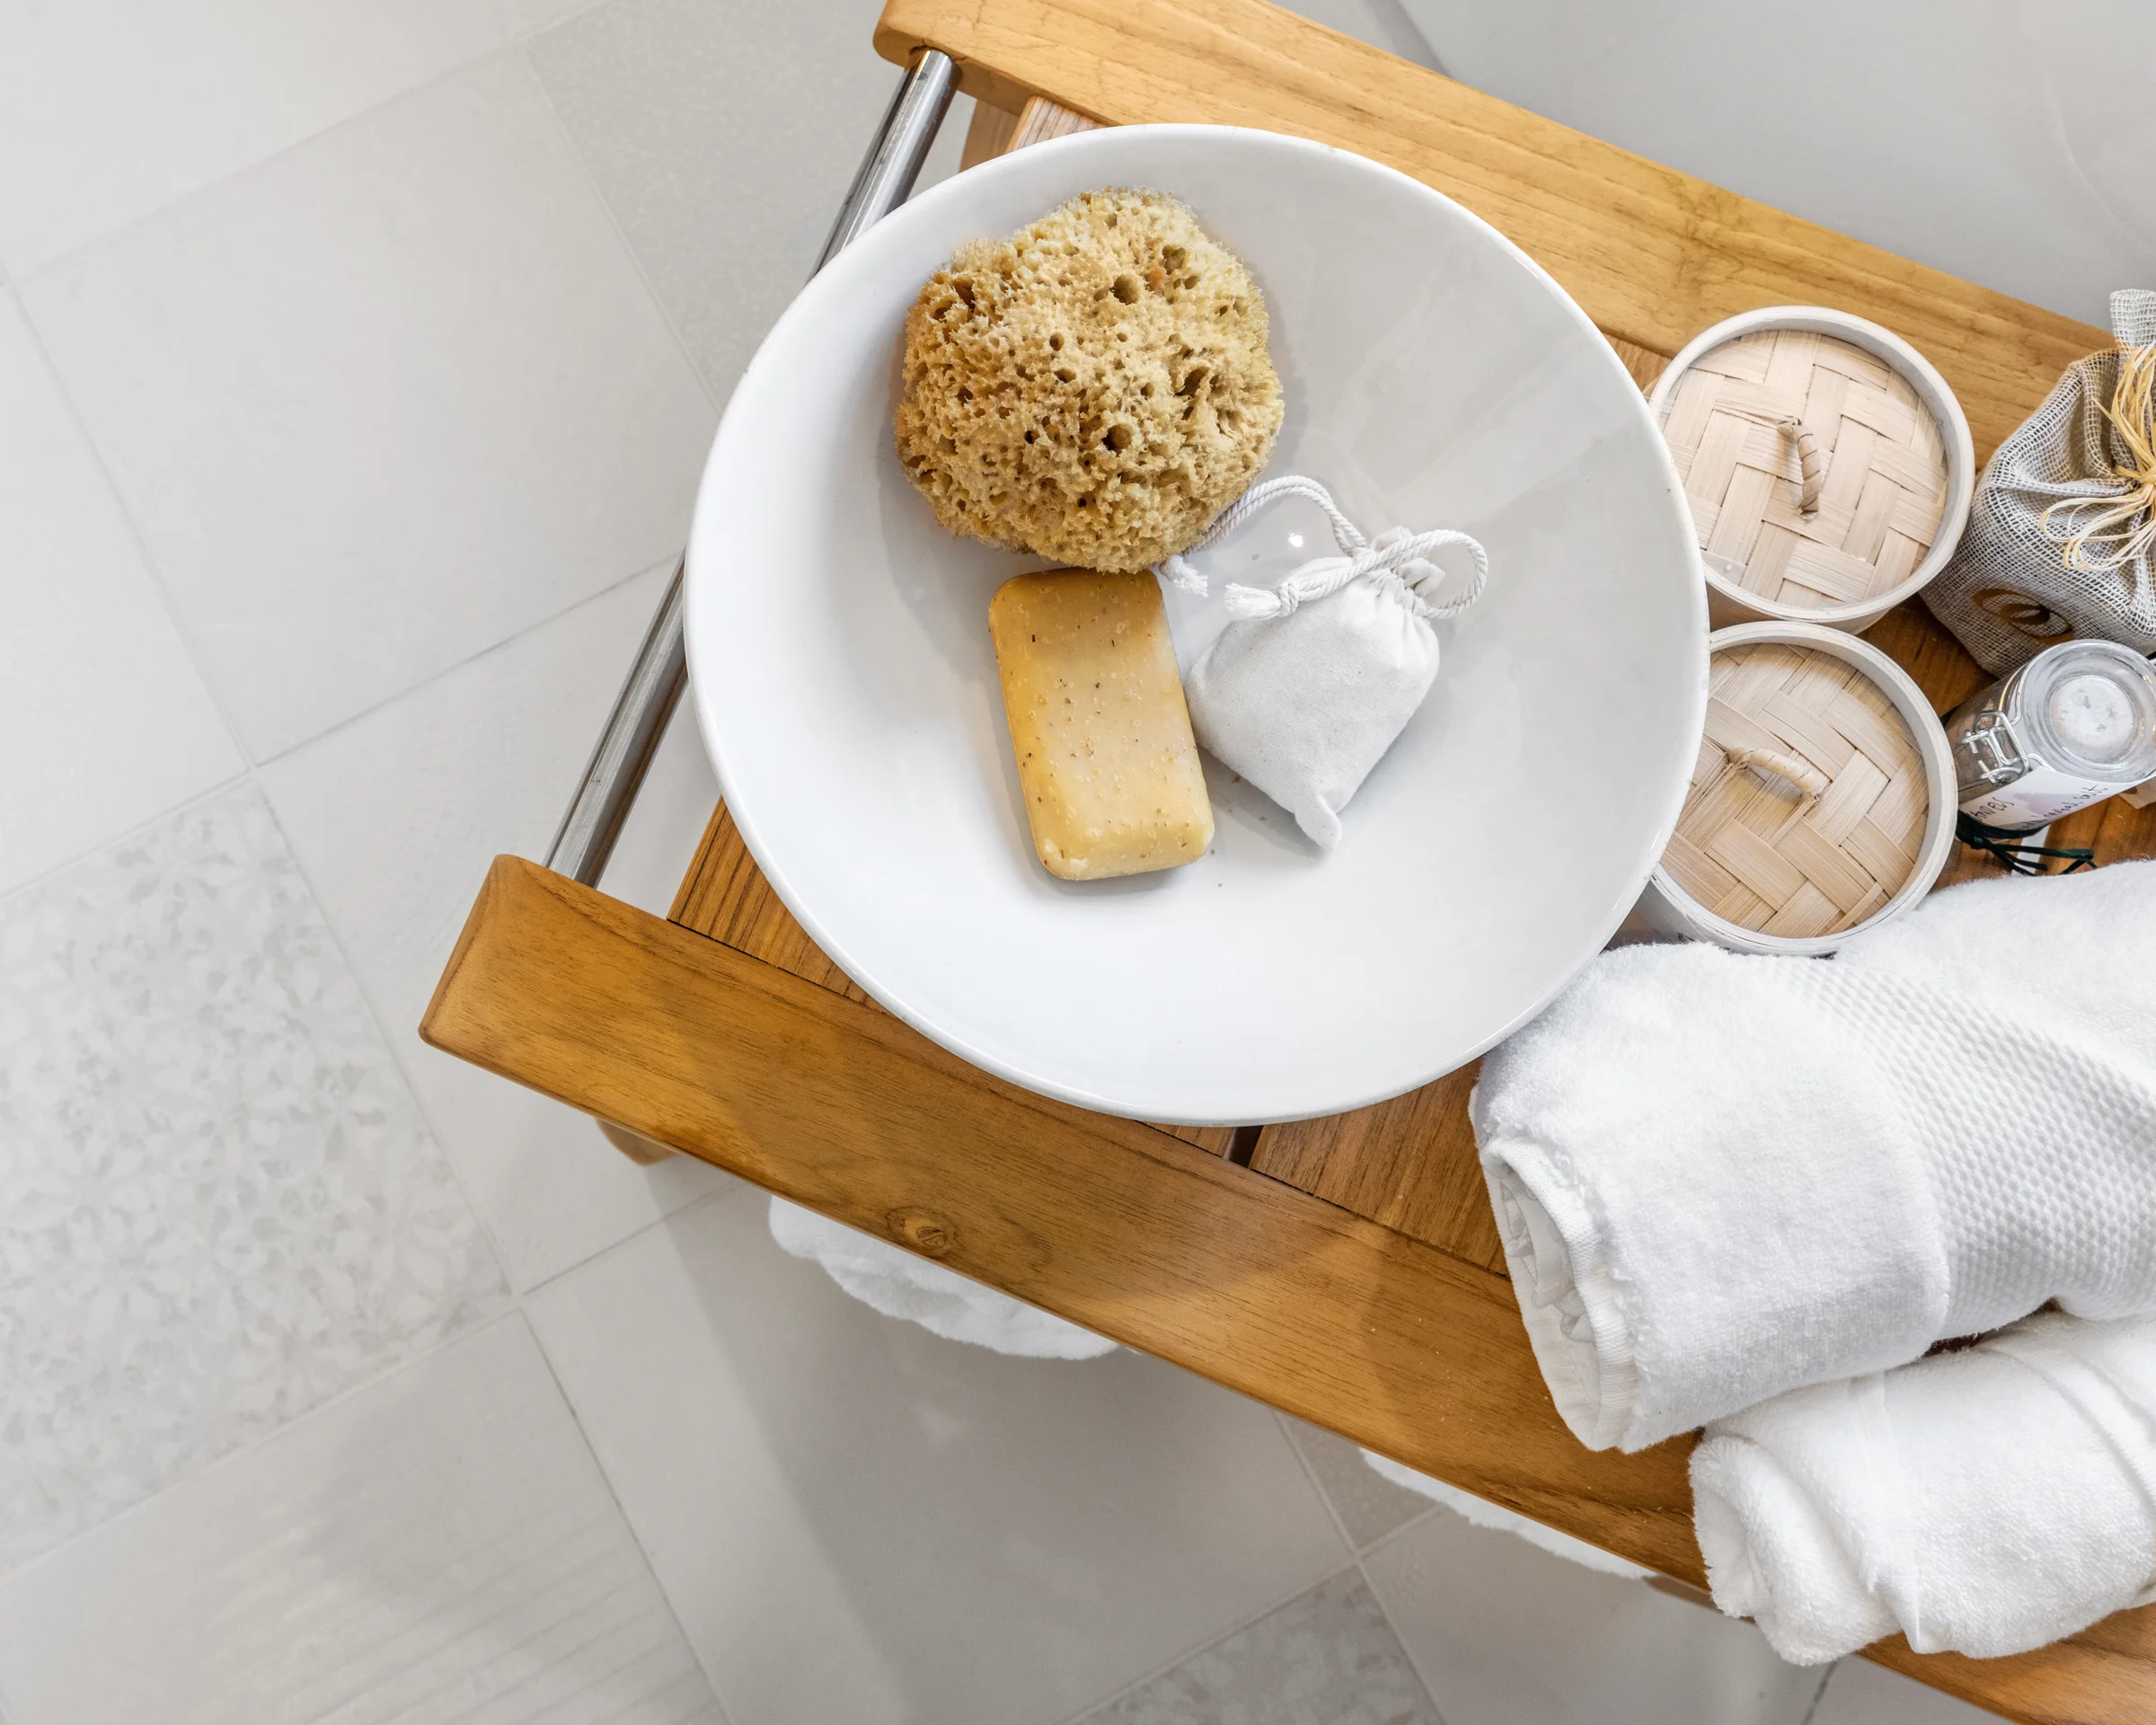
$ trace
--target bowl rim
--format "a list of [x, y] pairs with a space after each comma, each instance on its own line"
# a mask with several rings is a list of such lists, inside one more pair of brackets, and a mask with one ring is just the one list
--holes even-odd
[[1837, 337], [1876, 355], [1904, 374], [1941, 424], [1948, 466], [1948, 492], [1935, 535], [1924, 557], [1904, 580], [1886, 592], [1831, 606], [1800, 607], [1772, 600], [1729, 581], [1701, 557], [1702, 576], [1709, 587], [1731, 604], [1767, 619], [1859, 629], [1922, 591], [1944, 568], [1958, 546], [1972, 506], [1975, 474], [1973, 439], [1963, 408], [1941, 374], [1910, 343], [1888, 329], [1857, 315], [1821, 306], [1773, 305], [1737, 314], [1694, 335], [1670, 360], [1648, 395], [1648, 408], [1661, 431], [1678, 381], [1703, 355], [1728, 341], [1765, 330], [1784, 328]]
[[1820, 956], [1897, 916], [1930, 892], [1945, 867], [1955, 840], [1958, 800], [1951, 748], [1936, 712], [1910, 675], [1880, 648], [1847, 631], [1819, 624], [1766, 621], [1732, 625], [1711, 632], [1707, 642], [1710, 670], [1716, 653], [1752, 643], [1781, 642], [1816, 648], [1863, 669], [1888, 697], [1908, 724], [1925, 765], [1930, 802], [1920, 851], [1907, 880], [1865, 921], [1836, 933], [1801, 937], [1770, 935], [1725, 919], [1691, 897], [1658, 860], [1651, 879], [1654, 889], [1667, 898], [1676, 912], [1719, 944], [1752, 953]]
[[798, 327], [825, 314], [821, 302], [844, 290], [835, 285], [872, 266], [877, 232], [888, 221], [968, 196], [968, 176], [1013, 172], [1056, 155], [1077, 155], [1135, 138], [1197, 136], [1249, 140], [1267, 147], [1344, 160], [1356, 171], [1391, 180], [1479, 234], [1543, 287], [1562, 316], [1568, 317], [1645, 423], [1647, 458], [1659, 466], [1673, 535], [1695, 579], [1681, 584], [1686, 632], [1701, 643], [1688, 691], [1690, 715], [1680, 734], [1696, 737], [1704, 719], [1708, 677], [1706, 598], [1696, 535], [1673, 458], [1636, 381], [1600, 329], [1546, 269], [1494, 226], [1445, 194], [1385, 163], [1313, 139], [1258, 128], [1178, 122], [1100, 128], [1071, 134], [983, 162], [922, 192], [831, 260], [790, 304], [754, 353], [720, 417], [699, 487], [685, 551], [686, 641], [693, 711], [720, 792], [747, 849], [778, 898], [813, 942], [877, 1003], [933, 1043], [981, 1069], [1029, 1091], [1077, 1106], [1139, 1120], [1199, 1126], [1268, 1124], [1348, 1112], [1411, 1092], [1471, 1063], [1544, 1012], [1609, 942], [1651, 880], [1680, 815], [1689, 786], [1689, 745], [1671, 775], [1660, 811], [1612, 897], [1600, 937], [1531, 1002], [1443, 1066], [1425, 1065], [1382, 1087], [1334, 1092], [1264, 1112], [1170, 1107], [1166, 1099], [1104, 1094], [1021, 1066], [922, 1012], [832, 932], [778, 866], [753, 809], [742, 806], [698, 662], [701, 645], [726, 632], [714, 583], [695, 574], [711, 559], [709, 519], [721, 467], [736, 441], [754, 436], [746, 411], [754, 389]]

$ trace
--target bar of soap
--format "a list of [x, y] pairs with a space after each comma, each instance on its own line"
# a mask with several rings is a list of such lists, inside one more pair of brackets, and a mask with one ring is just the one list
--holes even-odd
[[1048, 871], [1066, 880], [1101, 879], [1178, 867], [1200, 856], [1213, 839], [1214, 824], [1158, 584], [1150, 571], [1125, 573], [1065, 571], [1021, 576], [1006, 582], [990, 601], [989, 616], [1018, 770], [1036, 850]]

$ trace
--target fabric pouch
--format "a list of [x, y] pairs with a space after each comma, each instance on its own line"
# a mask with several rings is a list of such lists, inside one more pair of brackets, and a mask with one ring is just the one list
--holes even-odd
[[2073, 638], [2110, 640], [2144, 654], [2156, 652], [2156, 291], [2121, 290], [2111, 295], [2111, 320], [2119, 351], [2093, 354], [2070, 367], [2037, 411], [1999, 446], [1977, 482], [1966, 528], [1949, 562], [1922, 591], [1927, 606], [1989, 673], [2006, 674], [2049, 646]]
[[[1456, 615], [1480, 599], [1489, 566], [1481, 545], [1464, 533], [1442, 529], [1418, 534], [1398, 526], [1368, 540], [1339, 510], [1324, 485], [1292, 475], [1256, 485], [1213, 523], [1189, 552], [1204, 551], [1280, 498], [1303, 496], [1326, 512], [1341, 554], [1304, 563], [1271, 590], [1229, 585], [1222, 596], [1233, 619], [1185, 677], [1185, 693], [1197, 740], [1210, 754], [1294, 815], [1303, 833], [1323, 851], [1334, 849], [1342, 833], [1339, 812], [1405, 727], [1428, 694], [1440, 663], [1435, 621]], [[1474, 577], [1464, 593], [1439, 604], [1432, 600], [1443, 573], [1427, 557], [1445, 546], [1460, 546], [1472, 560]], [[1204, 593], [1206, 579], [1188, 564], [1188, 553], [1168, 559], [1156, 572], [1183, 589]]]

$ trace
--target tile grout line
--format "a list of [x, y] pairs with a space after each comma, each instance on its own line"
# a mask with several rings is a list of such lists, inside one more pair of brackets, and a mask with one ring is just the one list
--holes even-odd
[[511, 49], [554, 128], [555, 132], [575, 163], [579, 176], [654, 311], [715, 415], [722, 416], [732, 394], [730, 388], [722, 399], [695, 358], [598, 181], [597, 175], [563, 117], [544, 78], [529, 54], [530, 44], [554, 29], [589, 14], [605, 0], [596, 0], [592, 5], [515, 39]]
[[1399, 1526], [1374, 1538], [1358, 1549], [1356, 1554], [1358, 1562], [1367, 1556], [1374, 1555], [1400, 1540], [1411, 1531], [1426, 1524], [1441, 1513], [1454, 1516], [1465, 1521], [1448, 1507], [1432, 1500], [1427, 1509], [1418, 1513]]
[[[1436, 1691], [1429, 1674], [1405, 1637], [1401, 1635], [1394, 1613], [1376, 1579], [1367, 1567], [1363, 1555], [1357, 1554], [1356, 1566], [1409, 1666], [1428, 1698], [1432, 1712], [1443, 1725], [1443, 1718], [1435, 1698]], [[1418, 1526], [1426, 1518], [1418, 1517], [1415, 1521], [1393, 1531], [1394, 1535], [1404, 1533], [1408, 1526]], [[1373, 1543], [1373, 1552], [1393, 1537], [1388, 1535], [1385, 1540]], [[1444, 1506], [1433, 1505], [1433, 1510]]]
[[111, 458], [93, 432], [22, 293], [10, 288], [11, 296], [37, 356], [122, 521], [157, 595], [163, 611], [244, 769], [251, 772], [256, 762], [221, 688], [209, 674], [196, 637], [181, 614], [165, 572], [118, 480]]
[[1344, 1519], [1296, 1439], [1288, 1423], [1289, 1417], [1280, 1408], [1268, 1408], [1277, 1427], [1306, 1480], [1324, 1508], [1329, 1517], [1351, 1557], [1358, 1552], [1356, 1543], [1348, 1529]]
[[389, 1031], [385, 1013], [372, 994], [352, 956], [350, 946], [331, 920], [321, 892], [288, 835], [267, 787], [258, 783], [253, 786], [362, 1004], [366, 1015], [427, 1133], [432, 1151], [472, 1218], [496, 1269], [503, 1290], [515, 1308], [522, 1311], [521, 1298], [499, 1239], [448, 1150], [439, 1126]]
[[1426, 1521], [1442, 1507], [1433, 1502], [1365, 1546], [1358, 1544], [1348, 1529], [1344, 1519], [1301, 1445], [1295, 1442], [1286, 1412], [1275, 1408], [1273, 1412], [1286, 1441], [1334, 1522], [1352, 1556], [1352, 1564], [1421, 1688], [1437, 1725], [1445, 1725], [1428, 1679], [1410, 1650], [1364, 1561], [1365, 1551], [1373, 1550]]
[[[373, 996], [279, 817], [256, 765], [249, 765], [239, 773], [165, 808], [114, 836], [103, 839], [0, 895], [0, 904], [10, 902], [103, 851], [121, 846], [156, 827], [244, 786], [257, 795], [338, 956], [351, 978], [366, 1013], [452, 1185], [471, 1215], [499, 1276], [503, 1304], [465, 1327], [447, 1331], [435, 1342], [374, 1371], [301, 1413], [286, 1420], [110, 1515], [0, 1572], [0, 1579], [18, 1576], [101, 1530], [147, 1508], [177, 1487], [237, 1461], [315, 1415], [376, 1387], [411, 1367], [512, 1316], [522, 1317], [560, 1390], [559, 1377], [526, 1307], [526, 1292], [516, 1286], [496, 1233], [446, 1147], [441, 1129], [387, 1027], [381, 1005]], [[511, 646], [529, 633], [601, 599], [653, 571], [645, 568], [490, 647], [319, 734], [324, 736], [431, 686], [475, 661]], [[561, 1392], [579, 1435], [619, 1509], [618, 1493], [565, 1390]], [[632, 1525], [628, 1529], [677, 1629], [681, 1628], [677, 1609], [661, 1583]], [[705, 1194], [635, 1231], [628, 1239], [637, 1238], [666, 1220], [724, 1195], [722, 1191]], [[626, 1238], [562, 1269], [535, 1286], [533, 1291], [628, 1243]], [[683, 1629], [683, 1638], [702, 1671], [702, 1661]], [[271, 758], [276, 761], [307, 745], [302, 742]], [[706, 1681], [717, 1697], [718, 1688], [705, 1671]]]
[[1822, 1705], [1829, 1685], [1843, 1661], [1837, 1659], [1828, 1664], [1803, 1716], [1797, 1725], [1812, 1725]]
[[[641, 1224], [617, 1240], [612, 1241], [580, 1260], [549, 1273], [523, 1291], [523, 1297], [531, 1298], [549, 1289], [567, 1277], [600, 1263], [636, 1244], [650, 1233], [730, 1195], [731, 1188], [723, 1186], [698, 1195], [672, 1210]], [[776, 1195], [714, 1163], [707, 1164], [729, 1179], [754, 1189], [767, 1198]], [[704, 1160], [687, 1151], [676, 1151], [673, 1154], [700, 1162]]]
[[104, 853], [137, 842], [156, 827], [178, 818], [234, 789], [254, 783], [252, 768], [246, 768], [182, 797], [114, 834], [101, 839], [0, 891], [0, 907], [51, 883], [57, 878]]
[[[525, 1309], [524, 1294], [515, 1284], [497, 1234], [446, 1149], [441, 1130], [386, 1026], [384, 1015], [352, 960], [348, 944], [331, 919], [321, 894], [295, 846], [256, 768], [251, 766], [146, 818], [119, 836], [104, 839], [0, 895], [0, 905], [13, 901], [101, 852], [118, 848], [163, 823], [243, 786], [255, 794], [268, 816], [278, 841], [362, 1003], [367, 1017], [430, 1140], [431, 1146], [456, 1193], [472, 1217], [499, 1278], [503, 1304], [465, 1327], [449, 1330], [430, 1345], [384, 1366], [341, 1389], [322, 1402], [282, 1421], [98, 1521], [10, 1568], [0, 1568], [0, 1579], [14, 1577], [100, 1530], [143, 1509], [181, 1484], [203, 1477], [249, 1453], [314, 1416], [380, 1384], [410, 1367], [513, 1315], [523, 1317], [543, 1358], [546, 1352]], [[529, 628], [369, 710], [373, 712], [420, 691], [476, 659], [513, 644], [525, 634], [600, 598], [649, 571], [646, 569]], [[588, 1448], [592, 1443], [564, 1390], [563, 1399]], [[685, 1210], [718, 1195], [714, 1192], [693, 1201]], [[561, 1389], [550, 1356], [548, 1371]], [[670, 1597], [667, 1607], [680, 1626]], [[649, 1560], [640, 1541], [636, 1543], [649, 1567]], [[615, 1495], [611, 1477], [607, 1477], [608, 1494]], [[558, 1277], [579, 1266], [570, 1265], [555, 1273]], [[605, 1475], [594, 1449], [594, 1464]], [[365, 714], [331, 728], [334, 731]]]
[[[1405, 1644], [1363, 1565], [1358, 1548], [1286, 1424], [1287, 1416], [1280, 1410], [1266, 1405], [1282, 1438], [1325, 1509], [1350, 1558], [1348, 1562], [1190, 1646], [1056, 1722], [1059, 1725], [1077, 1725], [1204, 1652], [1246, 1630], [1353, 1568], [1377, 1601], [1387, 1627], [1406, 1652]], [[1373, 1544], [1373, 1548], [1428, 1518], [1440, 1506], [1433, 1504]], [[1428, 1685], [1409, 1654], [1409, 1665], [1428, 1697]], [[1434, 1697], [1429, 1703], [1436, 1712]]]
[[671, 556], [605, 580], [605, 586], [567, 602], [560, 608], [516, 629], [509, 634], [429, 674], [419, 682], [390, 694], [265, 756], [256, 766], [264, 768], [282, 763], [293, 755], [336, 735], [402, 701], [431, 688], [444, 680], [519, 643], [535, 632], [563, 621], [580, 609], [612, 596], [636, 580], [669, 569], [675, 559]]
[[[106, 840], [0, 897], [0, 904], [70, 867], [171, 818], [176, 810], [194, 807], [243, 783], [254, 792], [267, 813], [279, 842], [363, 1004], [367, 1015], [452, 1185], [473, 1219], [510, 1301], [521, 1310], [522, 1292], [517, 1286], [498, 1234], [448, 1150], [441, 1127], [390, 1030], [386, 1013], [367, 986], [347, 942], [331, 918], [322, 893], [286, 828], [258, 768], [252, 768], [146, 820], [118, 840]], [[414, 695], [474, 662], [515, 645], [532, 632], [560, 621], [586, 605], [594, 604], [661, 566], [656, 565], [627, 577], [402, 692], [270, 758], [277, 761], [410, 695]]]
[[[702, 1677], [725, 1725], [730, 1725], [735, 1716], [715, 1676], [687, 1632], [685, 1622], [621, 1496], [620, 1491], [551, 1354], [541, 1326], [534, 1320], [527, 1303], [532, 1294], [574, 1271], [605, 1256], [676, 1216], [725, 1197], [727, 1188], [706, 1193], [634, 1230], [632, 1234], [564, 1267], [526, 1288], [518, 1288], [496, 1230], [473, 1198], [455, 1159], [449, 1154], [442, 1131], [395, 1039], [387, 1034], [382, 1009], [355, 963], [297, 850], [285, 829], [274, 802], [265, 790], [261, 790], [263, 804], [358, 990], [421, 1120], [425, 1123], [437, 1154], [492, 1254], [508, 1298], [508, 1307], [498, 1318], [488, 1318], [464, 1333], [470, 1334], [495, 1322], [513, 1316], [520, 1320], [536, 1349], [553, 1385], [624, 1529], [690, 1658]], [[550, 624], [588, 604], [591, 604], [652, 571], [645, 569], [546, 620]], [[463, 663], [466, 664], [502, 650], [532, 631], [528, 629]], [[369, 1383], [380, 1382], [388, 1374], [377, 1374]]]
[[[232, 1464], [310, 1418], [378, 1385], [411, 1367], [514, 1315], [522, 1318], [546, 1361], [548, 1370], [608, 1491], [682, 1640], [702, 1672], [702, 1663], [681, 1623], [674, 1601], [667, 1597], [649, 1556], [622, 1508], [613, 1480], [605, 1468], [525, 1308], [525, 1291], [517, 1287], [500, 1242], [482, 1207], [476, 1203], [462, 1171], [447, 1152], [442, 1129], [387, 1027], [381, 1004], [368, 989], [345, 941], [329, 914], [325, 901], [285, 828], [258, 769], [285, 758], [497, 652], [502, 651], [535, 632], [652, 572], [657, 564], [623, 572], [596, 590], [439, 669], [419, 682], [394, 692], [327, 727], [258, 759], [238, 725], [225, 693], [204, 661], [194, 634], [175, 602], [168, 579], [114, 473], [109, 454], [91, 429], [28, 304], [12, 285], [3, 288], [14, 301], [38, 359], [59, 398], [69, 421], [89, 453], [107, 494], [115, 506], [155, 591], [162, 611], [175, 634], [242, 766], [240, 771], [157, 810], [118, 834], [109, 834], [0, 893], [0, 902], [9, 902], [103, 851], [120, 845], [182, 813], [245, 785], [261, 800], [282, 845], [360, 997], [371, 1024], [432, 1143], [430, 1146], [473, 1221], [497, 1270], [504, 1304], [467, 1326], [448, 1331], [434, 1343], [358, 1380], [313, 1408], [270, 1429], [89, 1527], [85, 1527], [4, 1574], [18, 1574], [74, 1545], [77, 1541], [150, 1505], [177, 1486]], [[291, 140], [278, 148], [41, 261], [20, 279], [26, 284], [60, 267], [66, 262], [204, 194], [278, 161], [344, 127], [362, 121], [391, 105], [458, 77], [492, 58], [513, 58], [548, 115], [641, 286], [701, 394], [716, 408], [721, 406], [652, 288], [641, 261], [627, 243], [612, 209], [599, 193], [588, 164], [569, 133], [543, 82], [523, 52], [524, 42], [594, 8], [589, 6], [524, 32], [516, 31], [499, 13], [497, 39], [485, 49], [459, 60], [429, 78], [414, 82], [356, 111]], [[549, 1282], [589, 1261], [588, 1257], [553, 1273]], [[716, 1699], [719, 1688], [707, 1670], [703, 1677]], [[682, 1208], [693, 1208], [716, 1194], [710, 1194]]]
[[508, 0], [498, 0], [498, 9], [502, 18], [504, 30], [513, 42], [521, 43], [539, 37], [598, 9], [606, 0], [578, 0], [557, 16], [543, 19], [535, 23], [518, 26], [510, 22], [508, 15]]
[[[719, 1679], [687, 1632], [685, 1623], [627, 1508], [611, 1471], [595, 1439], [583, 1424], [581, 1412], [552, 1356], [542, 1327], [525, 1311], [526, 1324], [547, 1371], [604, 1484], [609, 1499], [614, 1506], [695, 1668], [701, 1672], [724, 1725], [729, 1725], [738, 1716], [729, 1703]], [[720, 1195], [711, 1192], [683, 1208], [695, 1208]]]
[[497, 38], [490, 46], [435, 73], [384, 95], [367, 107], [343, 116], [127, 219], [11, 277], [16, 288], [31, 285], [63, 265], [240, 178], [257, 172], [343, 128], [361, 121], [405, 99], [460, 76], [489, 59], [516, 52], [517, 38], [497, 11]]
[[1303, 1583], [1156, 1664], [1118, 1686], [1054, 1721], [1054, 1725], [1077, 1725], [1181, 1666], [1189, 1659], [1244, 1632], [1356, 1566], [1351, 1561], [1328, 1570], [1316, 1580]]
[[486, 1316], [468, 1328], [447, 1333], [430, 1345], [359, 1382], [349, 1384], [321, 1402], [262, 1432], [59, 1542], [0, 1570], [0, 1582], [13, 1584], [86, 1540], [135, 1518], [181, 1487], [226, 1470], [273, 1441], [322, 1414], [337, 1408], [493, 1327], [522, 1314], [520, 1309], [506, 1308]]
[[0, 905], [49, 882], [57, 875], [110, 848], [129, 843], [155, 827], [243, 783], [259, 783], [259, 772], [411, 695], [415, 695], [485, 658], [518, 643], [525, 636], [564, 619], [582, 606], [610, 596], [623, 587], [667, 566], [663, 562], [619, 578], [600, 589], [429, 676], [422, 681], [384, 698], [314, 734], [197, 792], [190, 792], [116, 833], [107, 835], [14, 884], [0, 889]]

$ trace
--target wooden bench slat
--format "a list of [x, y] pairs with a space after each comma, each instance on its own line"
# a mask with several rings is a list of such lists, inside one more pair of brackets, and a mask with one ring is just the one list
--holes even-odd
[[420, 1028], [429, 1043], [874, 1234], [907, 1243], [971, 1276], [1321, 1424], [1349, 1425], [1351, 1436], [1689, 1581], [1701, 1579], [1689, 1526], [1682, 1442], [1630, 1457], [1584, 1451], [1558, 1421], [1503, 1278], [1141, 1124], [1069, 1108], [991, 1079], [887, 1013], [510, 856], [495, 862]]
[[[865, 1231], [897, 1240], [974, 1277], [1695, 1586], [1704, 1579], [1690, 1527], [1685, 1438], [1631, 1455], [1584, 1450], [1562, 1427], [1542, 1384], [1506, 1280], [1150, 1128], [1061, 1107], [995, 1083], [882, 1012], [509, 856], [491, 869], [421, 1026], [429, 1043], [653, 1140], [670, 1144]], [[1897, 1638], [1869, 1650], [1878, 1660], [2031, 1725], [2140, 1725], [2156, 1715], [2156, 1607], [2123, 1614], [2054, 1648], [1997, 1661], [1915, 1656]]]
[[[1237, 1167], [1225, 1129], [1149, 1128], [1051, 1102], [968, 1067], [874, 1005], [810, 941], [764, 880], [721, 806], [666, 924], [515, 859], [499, 858], [426, 1018], [429, 1041], [613, 1122], [629, 1143], [672, 1144], [820, 1210], [1684, 1580], [1701, 1582], [1679, 1440], [1633, 1457], [1583, 1450], [1556, 1420], [1512, 1303], [1463, 1112], [1471, 1071], [1353, 1115], [1267, 1128]], [[894, 60], [928, 42], [955, 55], [977, 110], [966, 162], [1069, 128], [1069, 109], [1112, 124], [1197, 119], [1290, 131], [1356, 149], [1444, 190], [1522, 243], [1589, 310], [1643, 388], [1698, 328], [1736, 311], [1789, 299], [1852, 309], [1904, 332], [1945, 373], [1967, 408], [1980, 457], [2035, 406], [2064, 363], [2107, 342], [2102, 332], [1978, 288], [1661, 168], [1251, 0], [888, 0], [877, 45]], [[2062, 1645], [2004, 1661], [1915, 1657], [1896, 1639], [1871, 1657], [2030, 1725], [2119, 1725], [2156, 1716], [2156, 1609], [2124, 1614]], [[1912, 606], [1871, 632], [1945, 706], [1981, 677], [1951, 637]], [[2061, 823], [2054, 843], [2094, 842], [2103, 858], [2156, 853], [2156, 814], [2114, 803]]]
[[[882, 1010], [816, 945], [760, 872], [722, 801], [714, 810], [695, 858], [677, 893], [667, 920], [875, 1011]], [[1234, 1142], [1233, 1128], [1173, 1126], [1161, 1128], [1215, 1154], [1227, 1155]], [[1072, 1107], [1066, 1111], [1074, 1118], [1099, 1118]]]
[[1035, 93], [1106, 123], [1204, 121], [1291, 133], [1352, 150], [1422, 180], [1489, 221], [1546, 268], [1606, 332], [1656, 353], [1673, 354], [1701, 329], [1737, 312], [1781, 302], [1825, 305], [1872, 318], [1907, 338], [1946, 376], [1966, 411], [1980, 460], [2037, 405], [2066, 363], [2112, 344], [2107, 332], [1957, 279], [1674, 171], [1531, 113], [1258, 0], [888, 0], [875, 38], [879, 52], [901, 65], [923, 45], [952, 55], [966, 91], [1014, 114]]

